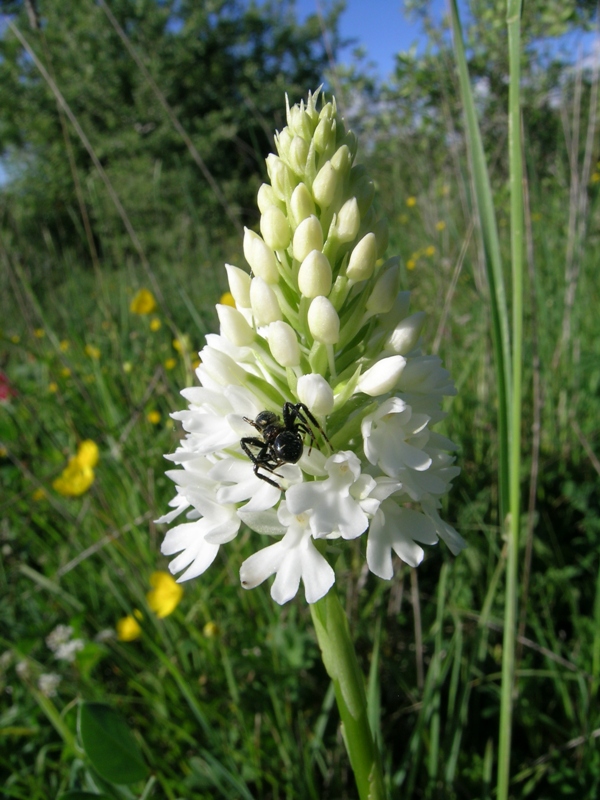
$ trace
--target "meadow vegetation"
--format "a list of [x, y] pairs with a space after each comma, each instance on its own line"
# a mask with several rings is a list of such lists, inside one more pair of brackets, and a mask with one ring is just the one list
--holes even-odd
[[[217, 2], [212, 15], [182, 1], [175, 24], [170, 4], [121, 0], [108, 4], [155, 83], [143, 74], [100, 4], [46, 1], [31, 19], [32, 3], [11, 3], [12, 19], [53, 79], [87, 136], [109, 180], [104, 180], [50, 88], [12, 30], [5, 28], [0, 41], [0, 145], [10, 178], [0, 189], [0, 653], [0, 772], [3, 797], [46, 800], [74, 788], [124, 798], [142, 796], [144, 783], [116, 790], [98, 779], [76, 745], [77, 702], [106, 702], [126, 718], [152, 774], [144, 796], [172, 798], [354, 798], [334, 701], [303, 599], [278, 608], [264, 587], [242, 592], [236, 567], [250, 552], [243, 534], [203, 577], [186, 583], [178, 606], [163, 616], [150, 595], [152, 573], [168, 570], [159, 548], [164, 531], [154, 524], [173, 494], [162, 454], [174, 451], [181, 432], [168, 414], [185, 406], [179, 389], [193, 384], [198, 350], [218, 324], [214, 307], [228, 287], [223, 262], [244, 266], [240, 225], [256, 225], [254, 200], [287, 91], [295, 102], [322, 81], [336, 92], [359, 139], [359, 158], [375, 180], [378, 206], [390, 220], [390, 254], [399, 253], [414, 307], [428, 312], [423, 349], [440, 354], [458, 386], [441, 429], [459, 445], [460, 472], [444, 514], [470, 544], [456, 560], [443, 547], [431, 548], [418, 571], [402, 565], [388, 584], [361, 570], [360, 540], [335, 565], [364, 671], [392, 798], [490, 798], [494, 796], [506, 551], [498, 510], [496, 400], [485, 273], [454, 67], [446, 34], [427, 16], [433, 48], [421, 57], [405, 53], [388, 85], [328, 63], [317, 18], [297, 27], [287, 3], [246, 12], [235, 3]], [[600, 339], [598, 335], [600, 203], [597, 66], [586, 69], [530, 47], [545, 34], [531, 24], [524, 55], [526, 293], [521, 552], [511, 797], [595, 799], [600, 789], [600, 493]], [[503, 81], [483, 81], [482, 49], [471, 51], [505, 268], [510, 260]], [[89, 483], [83, 491], [64, 491], [64, 469], [87, 440], [97, 444], [98, 460], [79, 464]], [[65, 643], [77, 641], [61, 658], [46, 638], [60, 625], [72, 627]], [[475, 22], [469, 32], [497, 65], [493, 26], [479, 39]], [[337, 11], [325, 20], [333, 58], [337, 47]], [[555, 34], [585, 24], [584, 4], [575, 4], [576, 14]], [[192, 142], [183, 141], [155, 90], [159, 90]], [[132, 616], [140, 626], [129, 642], [117, 623]], [[208, 185], [193, 149], [221, 189], [221, 198]], [[139, 241], [133, 241], [110, 192], [117, 196]], [[223, 60], [208, 79], [203, 64], [217, 52]]]

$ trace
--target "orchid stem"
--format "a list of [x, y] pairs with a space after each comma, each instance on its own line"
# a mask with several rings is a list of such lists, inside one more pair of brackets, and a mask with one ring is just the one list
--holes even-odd
[[325, 668], [333, 683], [342, 725], [342, 733], [357, 786], [360, 800], [384, 800], [388, 797], [385, 790], [380, 756], [369, 725], [364, 679], [359, 666], [351, 637], [347, 618], [333, 587], [325, 597], [310, 606], [312, 616]]

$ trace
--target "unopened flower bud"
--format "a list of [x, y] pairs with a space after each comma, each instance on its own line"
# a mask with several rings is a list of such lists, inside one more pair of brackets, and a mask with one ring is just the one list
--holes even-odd
[[340, 242], [351, 242], [356, 236], [360, 227], [360, 215], [356, 198], [353, 197], [345, 202], [337, 215], [336, 234]]
[[333, 201], [338, 181], [336, 172], [330, 161], [327, 161], [319, 171], [312, 185], [312, 191], [314, 199], [322, 209], [329, 207]]
[[315, 205], [310, 192], [305, 183], [299, 183], [293, 191], [290, 202], [290, 208], [294, 223], [298, 225], [304, 220], [310, 216], [315, 214]]
[[336, 123], [335, 119], [326, 118], [322, 118], [319, 122], [315, 131], [313, 138], [317, 152], [321, 154], [335, 147], [336, 127]]
[[314, 298], [320, 295], [328, 295], [331, 289], [332, 281], [332, 272], [330, 264], [326, 256], [319, 250], [314, 249], [310, 252], [303, 261], [300, 267], [298, 275], [298, 286], [300, 291], [305, 297]]
[[280, 209], [275, 206], [271, 206], [263, 212], [260, 222], [260, 229], [265, 242], [268, 246], [274, 250], [283, 250], [289, 245], [291, 238], [291, 230], [286, 215]]
[[387, 250], [389, 239], [389, 231], [387, 219], [382, 216], [374, 226], [373, 231], [375, 234], [377, 241], [377, 257], [381, 259]]
[[291, 108], [290, 119], [290, 127], [293, 133], [298, 137], [302, 137], [306, 140], [310, 140], [313, 132], [314, 126], [310, 116], [305, 109], [297, 105], [296, 105]]
[[304, 176], [309, 150], [309, 145], [307, 141], [300, 136], [295, 136], [291, 144], [289, 151], [289, 162], [296, 174], [300, 176]]
[[276, 196], [272, 188], [269, 184], [263, 183], [260, 187], [257, 194], [257, 203], [260, 211], [263, 213], [271, 206], [279, 206], [280, 201]]
[[279, 279], [279, 275], [274, 253], [259, 236], [249, 229], [245, 228], [243, 245], [244, 255], [254, 274], [261, 277], [268, 283], [277, 283]]
[[336, 344], [339, 339], [339, 334], [340, 322], [339, 317], [335, 309], [329, 300], [323, 296], [318, 296], [313, 299], [308, 311], [308, 324], [311, 334], [316, 341], [325, 344]]
[[275, 360], [283, 367], [294, 367], [299, 365], [300, 361], [300, 350], [296, 334], [288, 323], [281, 321], [270, 323], [267, 336], [271, 352]]
[[293, 139], [293, 135], [289, 127], [286, 127], [275, 136], [275, 142], [279, 155], [283, 158], [287, 160], [288, 153]]
[[254, 331], [246, 321], [242, 315], [238, 310], [226, 305], [217, 304], [216, 308], [221, 327], [221, 333], [228, 341], [237, 346], [241, 347], [251, 344], [255, 337]]
[[372, 314], [382, 314], [391, 310], [393, 306], [398, 291], [399, 273], [398, 259], [394, 258], [389, 260], [391, 262], [389, 267], [382, 272], [375, 285], [366, 303], [366, 310]]
[[311, 373], [299, 378], [297, 384], [297, 393], [299, 400], [307, 406], [315, 416], [326, 416], [332, 412], [334, 404], [334, 397], [333, 392], [329, 384], [322, 375]]
[[273, 154], [270, 154], [266, 160], [267, 169], [275, 196], [281, 200], [285, 200], [289, 197], [297, 182], [297, 180], [291, 171], [281, 159]]
[[250, 308], [250, 275], [246, 272], [232, 265], [226, 264], [225, 267], [227, 272], [230, 291], [238, 308]]
[[375, 266], [377, 255], [377, 246], [375, 234], [371, 232], [362, 238], [352, 250], [346, 272], [346, 276], [351, 280], [355, 282], [366, 280], [371, 277]]
[[400, 355], [408, 353], [413, 350], [419, 340], [426, 316], [424, 312], [416, 312], [400, 322], [386, 339], [384, 345], [384, 350], [393, 352]]
[[255, 322], [259, 326], [263, 326], [282, 319], [282, 313], [275, 293], [271, 287], [261, 277], [254, 277], [250, 285], [250, 300]]
[[342, 176], [349, 172], [352, 162], [352, 157], [349, 148], [345, 144], [338, 148], [330, 161], [338, 173]]
[[319, 114], [319, 120], [327, 119], [331, 119], [335, 118], [337, 112], [335, 98], [333, 98], [331, 102], [326, 103], [322, 108]]
[[357, 384], [356, 391], [364, 393], [370, 396], [375, 397], [387, 393], [393, 389], [401, 374], [406, 364], [406, 359], [399, 355], [395, 355], [381, 360], [361, 375]]
[[213, 348], [208, 347], [203, 349], [202, 361], [196, 372], [201, 381], [206, 385], [210, 385], [215, 383], [222, 386], [226, 386], [230, 384], [239, 385], [245, 385], [247, 378], [247, 372], [240, 366], [228, 355]]
[[316, 216], [312, 215], [301, 222], [294, 234], [293, 241], [293, 257], [301, 263], [312, 250], [322, 250], [323, 244], [323, 234], [320, 222]]

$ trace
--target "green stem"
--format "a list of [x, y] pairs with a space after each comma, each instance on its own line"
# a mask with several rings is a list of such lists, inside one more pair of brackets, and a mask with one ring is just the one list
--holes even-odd
[[523, 297], [523, 175], [520, 106], [520, 60], [521, 56], [520, 35], [521, 0], [507, 0], [507, 17], [509, 60], [509, 106], [508, 129], [510, 184], [512, 286], [513, 313], [512, 348], [512, 391], [510, 397], [509, 505], [510, 511], [507, 546], [507, 571], [504, 622], [497, 794], [498, 800], [506, 800], [509, 791], [511, 739], [515, 658], [520, 510], [521, 429], [522, 383]]
[[386, 795], [380, 758], [369, 724], [364, 679], [357, 660], [346, 616], [336, 593], [332, 588], [325, 597], [310, 606], [312, 616], [325, 667], [333, 683], [338, 707], [342, 723], [342, 733], [357, 785], [360, 800], [384, 800]]

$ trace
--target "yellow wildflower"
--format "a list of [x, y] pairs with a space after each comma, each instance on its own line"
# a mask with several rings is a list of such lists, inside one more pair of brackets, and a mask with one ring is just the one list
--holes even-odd
[[215, 638], [220, 634], [220, 630], [217, 624], [212, 621], [208, 621], [203, 628], [203, 633], [205, 637], [210, 638]]
[[414, 270], [416, 266], [416, 260], [412, 258], [408, 260], [406, 264], [406, 268], [409, 270]]
[[17, 334], [12, 334], [10, 338], [11, 343], [15, 344], [19, 344], [20, 342], [20, 336]]
[[97, 445], [91, 440], [84, 440], [80, 444], [76, 455], [70, 458], [68, 464], [59, 477], [54, 480], [53, 487], [59, 494], [68, 497], [80, 496], [90, 488], [95, 478], [94, 468], [98, 462], [99, 452]]
[[591, 176], [590, 183], [594, 184], [600, 181], [600, 172], [594, 172]]
[[93, 345], [87, 344], [84, 349], [86, 354], [91, 358], [97, 361], [100, 357], [101, 353], [100, 349]]
[[153, 588], [146, 596], [149, 608], [161, 619], [171, 614], [176, 608], [183, 596], [183, 589], [168, 572], [160, 571], [155, 571], [150, 577], [150, 584]]
[[47, 497], [47, 491], [42, 487], [38, 487], [32, 494], [32, 498], [35, 502], [39, 502], [43, 500]]
[[70, 346], [70, 342], [67, 340], [61, 340], [59, 344], [59, 348], [62, 352], [66, 352], [69, 350]]
[[445, 230], [446, 226], [446, 225], [445, 221], [441, 220], [436, 223], [436, 230], [441, 231]]
[[415, 206], [417, 204], [417, 200], [415, 196], [411, 196], [406, 199], [406, 203], [407, 207], [411, 208]]
[[155, 425], [159, 423], [161, 419], [161, 416], [159, 412], [155, 410], [151, 410], [153, 411], [148, 412], [146, 416], [147, 421]]
[[34, 330], [34, 336], [39, 339], [40, 339], [44, 338], [45, 334], [45, 330], [41, 328], [38, 328]]
[[122, 366], [123, 370], [126, 374], [129, 374], [132, 370], [132, 363], [127, 361], [128, 362], [124, 362]]
[[49, 383], [48, 387], [48, 391], [51, 393], [56, 393], [58, 390], [58, 384], [53, 381]]
[[162, 324], [161, 320], [157, 317], [153, 317], [151, 321], [150, 322], [150, 330], [154, 332], [159, 331], [162, 325]]
[[[118, 620], [116, 624], [117, 638], [120, 641], [127, 642], [132, 641], [140, 637], [142, 630], [135, 616], [129, 615]], [[139, 612], [135, 615], [138, 616]]]
[[99, 458], [99, 449], [96, 443], [92, 440], [83, 440], [79, 445], [76, 458], [77, 458], [82, 467], [88, 467], [93, 468], [97, 465]]
[[195, 370], [199, 367], [201, 363], [202, 363], [200, 358], [196, 358], [192, 363], [192, 368]]
[[130, 312], [141, 315], [146, 315], [151, 313], [156, 310], [157, 304], [153, 295], [149, 290], [142, 288], [137, 293], [132, 300], [130, 306]]
[[87, 491], [93, 483], [95, 475], [93, 469], [88, 466], [83, 466], [79, 461], [77, 456], [72, 456], [65, 470], [53, 482], [53, 488], [60, 494], [66, 497], [74, 497], [79, 496]]
[[66, 367], [63, 367], [61, 370], [61, 376], [66, 378], [71, 376], [71, 372], [70, 368]]
[[176, 359], [171, 357], [171, 358], [166, 359], [164, 363], [164, 366], [166, 370], [170, 370], [174, 369], [177, 363]]
[[428, 245], [424, 250], [424, 254], [430, 257], [436, 254], [436, 250], [435, 246], [431, 245]]
[[236, 306], [233, 296], [230, 292], [226, 292], [220, 296], [219, 304], [231, 306], [235, 308]]

